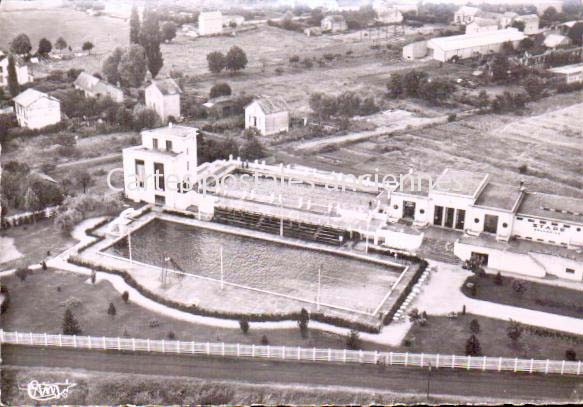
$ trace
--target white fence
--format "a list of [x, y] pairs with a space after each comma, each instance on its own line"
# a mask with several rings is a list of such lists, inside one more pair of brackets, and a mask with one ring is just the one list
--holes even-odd
[[33, 346], [59, 347], [94, 350], [134, 351], [176, 354], [196, 354], [212, 356], [282, 360], [310, 362], [392, 365], [489, 371], [503, 371], [571, 375], [581, 375], [583, 371], [582, 362], [509, 358], [459, 356], [453, 355], [406, 353], [309, 348], [278, 346], [262, 346], [238, 344], [189, 342], [183, 341], [81, 336], [55, 335], [29, 333], [7, 332], [0, 330], [0, 343]]

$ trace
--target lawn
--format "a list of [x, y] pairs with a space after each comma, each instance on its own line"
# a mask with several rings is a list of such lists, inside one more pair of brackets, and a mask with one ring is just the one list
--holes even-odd
[[[8, 287], [10, 295], [10, 305], [8, 311], [0, 317], [1, 328], [8, 331], [62, 333], [62, 319], [66, 305], [70, 306], [85, 335], [121, 337], [125, 334], [132, 337], [158, 339], [168, 338], [168, 332], [173, 332], [177, 339], [184, 340], [260, 344], [262, 336], [266, 335], [271, 345], [279, 345], [330, 348], [344, 348], [346, 340], [344, 336], [314, 330], [310, 330], [308, 338], [303, 339], [298, 329], [265, 330], [255, 328], [252, 322], [247, 336], [238, 329], [218, 328], [176, 320], [143, 308], [131, 302], [131, 297], [128, 304], [123, 302], [120, 295], [109, 283], [104, 281], [92, 286], [86, 277], [65, 272], [49, 271], [38, 271], [28, 276], [23, 282], [13, 276], [0, 279], [2, 284]], [[114, 318], [107, 314], [109, 303], [113, 303], [117, 312]], [[383, 349], [377, 345], [364, 343], [363, 349]]]
[[[462, 291], [469, 297], [492, 302], [572, 317], [579, 318], [583, 318], [583, 292], [581, 291], [540, 283], [516, 279], [508, 277], [502, 277], [502, 285], [496, 285], [494, 276], [481, 277], [473, 276], [467, 279], [466, 283], [470, 282], [477, 285], [477, 291], [475, 296], [471, 295], [471, 290], [464, 284]], [[513, 289], [513, 281], [521, 281], [526, 290], [520, 294]]]
[[48, 219], [32, 224], [16, 227], [0, 232], [1, 236], [5, 239], [10, 239], [15, 248], [23, 256], [16, 259], [0, 264], [0, 270], [23, 267], [39, 263], [47, 257], [47, 254], [53, 256], [62, 252], [75, 244], [76, 240], [67, 235], [63, 234], [54, 223], [52, 219]]
[[579, 336], [576, 341], [565, 338], [552, 338], [539, 336], [525, 330], [515, 344], [507, 335], [508, 321], [487, 318], [468, 314], [462, 315], [455, 319], [444, 317], [430, 316], [426, 327], [414, 326], [409, 332], [404, 343], [408, 341], [412, 344], [404, 348], [411, 352], [419, 352], [464, 355], [466, 342], [471, 335], [470, 322], [474, 319], [478, 320], [480, 327], [480, 331], [477, 336], [481, 346], [482, 355], [493, 356], [544, 359], [554, 359], [561, 360], [565, 358], [565, 351], [570, 348], [575, 351], [579, 359], [583, 358], [583, 336]]

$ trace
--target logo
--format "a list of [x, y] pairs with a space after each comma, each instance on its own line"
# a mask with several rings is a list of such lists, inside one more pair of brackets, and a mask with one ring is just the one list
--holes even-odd
[[33, 380], [25, 386], [21, 386], [21, 390], [26, 390], [30, 398], [37, 401], [61, 400], [67, 398], [69, 394], [69, 390], [77, 384], [73, 383], [69, 383], [68, 379], [63, 383], [48, 383], [44, 382], [40, 383], [36, 380]]

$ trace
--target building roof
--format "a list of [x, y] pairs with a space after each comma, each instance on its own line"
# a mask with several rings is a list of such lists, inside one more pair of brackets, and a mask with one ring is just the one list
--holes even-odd
[[81, 72], [76, 79], [74, 83], [75, 86], [85, 90], [88, 91], [92, 91], [94, 87], [100, 80], [96, 77], [85, 72]]
[[142, 135], [147, 134], [155, 136], [157, 135], [162, 136], [183, 137], [187, 137], [198, 134], [198, 129], [193, 127], [175, 125], [171, 123], [166, 127], [159, 128], [146, 130], [142, 131]]
[[204, 19], [213, 19], [218, 18], [222, 19], [223, 17], [221, 11], [205, 11], [201, 12], [198, 18], [199, 18], [199, 22], [201, 18]]
[[446, 168], [434, 183], [432, 191], [450, 194], [461, 195], [467, 197], [476, 197], [478, 193], [482, 190], [489, 177], [489, 174], [461, 170], [457, 170]]
[[503, 43], [509, 41], [519, 41], [525, 38], [524, 34], [515, 28], [508, 28], [506, 29], [470, 34], [433, 38], [428, 41], [428, 48], [438, 48], [444, 51], [449, 51], [484, 46]]
[[526, 216], [530, 216], [540, 218], [553, 219], [568, 222], [583, 224], [583, 199], [574, 198], [537, 192], [526, 193], [518, 210], [518, 214]]
[[59, 100], [45, 93], [29, 88], [15, 97], [14, 100], [15, 103], [25, 107], [27, 107], [31, 105], [42, 98], [46, 98], [55, 102], [60, 103]]
[[167, 79], [159, 80], [154, 80], [150, 86], [155, 86], [164, 96], [181, 94], [182, 92], [180, 88], [177, 84], [171, 77]]
[[123, 91], [119, 88], [111, 84], [104, 81], [99, 81], [94, 87], [94, 91], [101, 94], [123, 93]]
[[478, 8], [469, 6], [462, 6], [455, 12], [458, 13], [462, 13], [468, 15], [475, 15], [481, 12], [482, 11]]
[[270, 114], [287, 111], [290, 109], [284, 99], [280, 97], [262, 97], [253, 100], [248, 106], [254, 103], [258, 103], [262, 111], [266, 114]]
[[477, 25], [481, 27], [496, 26], [498, 26], [498, 22], [496, 20], [488, 18], [476, 17], [469, 25], [473, 24]]
[[515, 212], [517, 209], [521, 201], [524, 194], [520, 187], [516, 186], [493, 183], [488, 183], [479, 196], [475, 204], [475, 205], [484, 207], [500, 209]]
[[324, 17], [323, 21], [324, 20], [330, 20], [334, 22], [341, 23], [345, 22], [345, 20], [344, 16], [340, 15], [331, 15]]
[[570, 39], [566, 36], [558, 34], [549, 34], [545, 39], [543, 44], [547, 47], [553, 48], [562, 45], [566, 44], [570, 42]]
[[538, 15], [534, 14], [527, 14], [529, 15], [525, 15], [517, 16], [516, 18], [517, 20], [526, 22], [531, 21], [531, 22], [534, 21], [538, 22], [539, 20], [539, 19]]
[[565, 75], [583, 72], [583, 63], [578, 63], [580, 64], [575, 64], [557, 67], [548, 69], [549, 72], [557, 74], [565, 74]]

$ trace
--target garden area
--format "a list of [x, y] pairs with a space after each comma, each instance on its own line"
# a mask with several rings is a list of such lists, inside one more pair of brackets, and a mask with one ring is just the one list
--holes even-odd
[[469, 297], [481, 300], [539, 311], [577, 318], [583, 318], [583, 292], [553, 285], [533, 282], [498, 275], [494, 276], [487, 275], [482, 277], [474, 276], [469, 277], [463, 285], [462, 292]]

